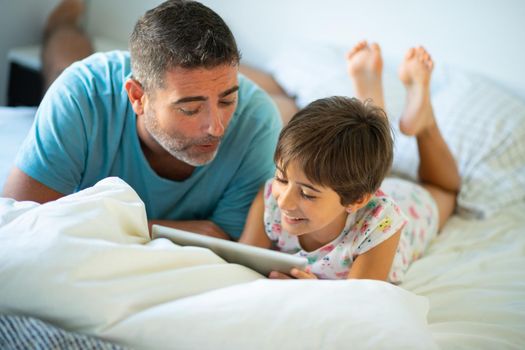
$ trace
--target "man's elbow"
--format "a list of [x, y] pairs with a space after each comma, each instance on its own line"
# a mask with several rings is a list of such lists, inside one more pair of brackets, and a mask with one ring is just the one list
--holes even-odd
[[14, 167], [11, 171], [2, 190], [2, 197], [11, 198], [18, 201], [32, 201], [40, 203], [44, 203], [58, 199], [64, 196], [62, 193], [56, 191], [32, 178], [17, 167]]

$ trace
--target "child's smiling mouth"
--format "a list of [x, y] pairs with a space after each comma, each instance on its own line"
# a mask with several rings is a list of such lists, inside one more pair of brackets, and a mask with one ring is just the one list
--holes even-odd
[[282, 220], [286, 223], [292, 225], [303, 223], [309, 219], [302, 217], [300, 217], [292, 216], [283, 212], [282, 213]]

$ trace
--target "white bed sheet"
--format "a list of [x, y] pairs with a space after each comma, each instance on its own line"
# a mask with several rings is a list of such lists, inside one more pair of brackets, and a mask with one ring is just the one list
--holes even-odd
[[19, 107], [15, 108], [11, 107], [0, 107], [0, 193], [2, 192], [3, 186], [15, 159], [16, 153], [32, 124], [36, 110], [36, 108], [30, 107]]
[[402, 287], [416, 294], [428, 297], [430, 304], [428, 318], [429, 326], [436, 341], [442, 349], [522, 349], [525, 345], [525, 264], [525, 228], [523, 217], [525, 210], [525, 203], [518, 203], [501, 211], [490, 219], [482, 220], [465, 219], [458, 216], [453, 216], [423, 258], [413, 264], [407, 274]]

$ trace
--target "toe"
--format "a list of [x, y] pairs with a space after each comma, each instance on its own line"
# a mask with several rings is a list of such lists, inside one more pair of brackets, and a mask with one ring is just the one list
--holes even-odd
[[416, 51], [415, 48], [410, 48], [407, 52], [405, 58], [405, 59], [409, 59], [413, 57]]
[[347, 57], [348, 59], [352, 57], [353, 55], [359, 51], [366, 45], [366, 41], [360, 41], [347, 53]]
[[370, 46], [372, 50], [378, 53], [381, 53], [381, 50], [379, 44], [374, 42]]

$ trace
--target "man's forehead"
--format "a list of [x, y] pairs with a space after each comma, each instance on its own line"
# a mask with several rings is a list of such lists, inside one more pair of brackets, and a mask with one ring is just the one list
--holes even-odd
[[163, 85], [159, 90], [168, 95], [175, 101], [185, 98], [200, 97], [192, 100], [200, 100], [217, 97], [221, 97], [234, 92], [238, 90], [238, 66], [226, 65], [209, 68], [190, 68], [192, 69], [178, 67], [168, 70], [165, 75]]
[[169, 70], [165, 73], [164, 81], [171, 85], [181, 87], [201, 84], [208, 85], [214, 84], [225, 85], [230, 84], [237, 81], [238, 70], [238, 66], [227, 65], [215, 66], [217, 67], [207, 68], [202, 67], [196, 68], [188, 68], [176, 67]]

